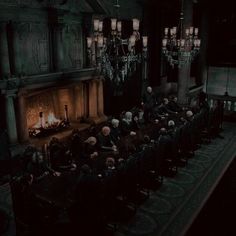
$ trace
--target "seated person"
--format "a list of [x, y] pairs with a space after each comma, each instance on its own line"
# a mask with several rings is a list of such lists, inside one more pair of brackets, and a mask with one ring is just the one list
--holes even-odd
[[154, 123], [159, 123], [159, 121], [164, 120], [165, 120], [165, 119], [167, 115], [168, 114], [163, 113], [159, 108], [157, 105], [156, 107], [154, 107], [150, 116], [150, 121]]
[[181, 116], [179, 120], [179, 124], [181, 125], [185, 125], [187, 122], [187, 120], [183, 117]]
[[111, 128], [110, 128], [111, 130], [110, 134], [114, 143], [116, 143], [120, 140], [121, 136], [121, 131], [119, 127], [119, 122], [121, 122], [117, 119], [112, 119], [111, 122]]
[[174, 112], [181, 112], [183, 110], [181, 106], [179, 106], [179, 104], [177, 102], [177, 98], [176, 96], [172, 96], [170, 99], [169, 103], [168, 104], [168, 109]]
[[187, 110], [189, 111], [186, 111], [186, 120], [188, 121], [192, 121], [193, 117], [193, 112], [191, 110]]
[[176, 114], [179, 112], [175, 112], [171, 110], [170, 111], [169, 102], [168, 98], [164, 98], [160, 105], [158, 107], [159, 113], [162, 115], [168, 116], [170, 114]]
[[140, 146], [140, 150], [143, 151], [149, 147], [151, 147], [152, 142], [153, 142], [148, 135], [144, 135], [142, 144]]
[[84, 164], [80, 170], [80, 176], [79, 176], [76, 188], [75, 193], [76, 204], [72, 210], [76, 221], [75, 222], [79, 229], [81, 235], [103, 235], [100, 231], [103, 224], [102, 219], [103, 221], [102, 212], [102, 193], [101, 182], [98, 177], [98, 176], [93, 174], [92, 169], [88, 165]]
[[106, 166], [104, 171], [104, 175], [107, 176], [111, 176], [115, 173], [116, 169], [115, 163], [115, 159], [111, 157], [107, 157], [106, 159], [105, 166]]
[[132, 115], [134, 116], [133, 119], [133, 126], [134, 130], [140, 129], [143, 125], [144, 123], [144, 116], [143, 118], [144, 112], [143, 114], [142, 110], [139, 110], [136, 114]]
[[28, 145], [24, 151], [23, 156], [22, 158], [24, 171], [26, 171], [25, 168], [27, 168], [28, 163], [31, 161], [33, 155], [37, 150], [37, 148], [35, 146], [31, 145], [29, 145], [29, 147]]
[[50, 168], [45, 161], [41, 152], [37, 151], [33, 154], [31, 161], [28, 163], [27, 168], [27, 172], [32, 175], [33, 175], [34, 181], [40, 180], [40, 179], [49, 174], [49, 173], [54, 175], [55, 176], [60, 176], [60, 173]]
[[132, 118], [133, 117], [132, 113], [128, 111], [128, 112], [125, 113], [124, 117], [121, 122], [121, 134], [125, 136], [128, 135], [136, 135], [136, 132], [134, 132], [135, 128], [135, 125]]
[[102, 127], [101, 133], [100, 131], [97, 137], [98, 139], [98, 144], [99, 146], [102, 151], [117, 151], [117, 147], [112, 139], [112, 138], [110, 134], [111, 130], [108, 126], [103, 126], [105, 127]]
[[170, 135], [173, 131], [174, 133], [175, 127], [175, 122], [173, 120], [169, 120], [168, 122], [168, 126], [167, 130], [168, 128], [168, 132]]
[[82, 141], [80, 136], [79, 131], [80, 130], [77, 129], [73, 130], [70, 146], [71, 153], [73, 158], [75, 159], [79, 158], [79, 155], [81, 151], [82, 147]]
[[65, 146], [62, 142], [60, 142], [58, 138], [54, 137], [53, 137], [50, 142], [49, 144], [50, 158], [51, 167], [55, 170], [61, 171], [66, 170], [73, 170], [77, 167], [76, 166], [73, 162], [71, 157], [70, 152]]
[[97, 144], [97, 139], [95, 137], [91, 136], [86, 140], [84, 141], [81, 154], [80, 157], [80, 164], [85, 164], [85, 163], [90, 165], [91, 164], [91, 160], [96, 159], [94, 158], [98, 157], [98, 148], [96, 144]]

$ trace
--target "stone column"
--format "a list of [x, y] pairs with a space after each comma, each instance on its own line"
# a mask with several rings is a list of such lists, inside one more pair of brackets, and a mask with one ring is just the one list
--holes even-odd
[[18, 142], [17, 133], [16, 121], [15, 112], [14, 103], [15, 91], [11, 91], [9, 90], [5, 93], [6, 111], [6, 117], [7, 131], [9, 139], [9, 143], [11, 144], [15, 144]]
[[97, 82], [97, 97], [98, 97], [97, 101], [98, 115], [101, 121], [105, 121], [107, 118], [104, 114], [104, 100], [103, 85], [103, 80], [101, 77]]
[[95, 80], [91, 80], [89, 84], [89, 119], [90, 119], [96, 122], [96, 121], [98, 117], [98, 108], [97, 103], [98, 105], [97, 94], [98, 96], [97, 91], [97, 81]]
[[18, 93], [17, 104], [17, 130], [19, 142], [23, 143], [28, 141], [29, 137], [28, 130], [26, 114], [26, 99], [25, 97], [26, 93], [24, 92], [20, 92]]
[[7, 34], [7, 30], [6, 23], [4, 22], [2, 23], [0, 23], [0, 79], [7, 77], [11, 74], [10, 69], [9, 55], [8, 50]]
[[[186, 64], [179, 68], [178, 75], [178, 92], [177, 90], [178, 98], [178, 102], [183, 105], [186, 105], [188, 102], [189, 82], [190, 78], [190, 74], [191, 64]], [[184, 0], [184, 6], [183, 4], [184, 10], [184, 18], [183, 23], [184, 29], [189, 27], [192, 26], [193, 10], [193, 5], [192, 0]]]
[[62, 23], [55, 24], [53, 30], [53, 62], [54, 70], [57, 71], [61, 71], [64, 67], [64, 62], [63, 37], [63, 27], [64, 27]]

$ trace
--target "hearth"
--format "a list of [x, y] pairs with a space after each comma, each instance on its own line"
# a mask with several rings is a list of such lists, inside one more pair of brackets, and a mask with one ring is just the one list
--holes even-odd
[[[104, 121], [106, 118], [103, 113], [103, 78], [99, 76], [94, 68], [63, 72], [59, 72], [40, 75], [34, 75], [21, 78], [12, 78], [6, 81], [0, 81], [1, 94], [4, 96], [6, 119], [6, 126], [10, 144], [13, 146], [18, 143], [26, 143], [30, 141], [29, 136], [34, 137], [50, 136], [56, 132], [58, 136], [67, 135], [74, 127], [79, 128], [78, 126], [87, 126], [87, 124], [81, 124], [81, 121], [88, 123], [92, 122], [97, 123]], [[41, 138], [40, 142], [46, 139]]]
[[70, 127], [70, 123], [68, 115], [68, 107], [66, 104], [64, 107], [65, 114], [65, 118], [63, 119], [57, 119], [54, 114], [53, 112], [49, 112], [49, 113], [46, 120], [45, 116], [44, 118], [44, 114], [41, 110], [39, 113], [39, 119], [38, 121], [33, 127], [29, 128], [29, 137], [43, 137], [51, 135], [65, 130]]

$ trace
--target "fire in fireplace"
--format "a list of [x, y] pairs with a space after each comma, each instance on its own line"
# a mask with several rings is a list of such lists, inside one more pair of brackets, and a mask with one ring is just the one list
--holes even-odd
[[40, 111], [39, 113], [38, 122], [30, 128], [29, 129], [29, 136], [32, 137], [41, 137], [50, 135], [56, 132], [62, 131], [63, 130], [69, 127], [70, 125], [68, 114], [68, 107], [66, 104], [64, 107], [65, 115], [64, 119], [57, 119], [54, 114], [54, 113], [50, 111], [47, 116], [47, 119], [45, 119], [45, 117], [44, 112]]

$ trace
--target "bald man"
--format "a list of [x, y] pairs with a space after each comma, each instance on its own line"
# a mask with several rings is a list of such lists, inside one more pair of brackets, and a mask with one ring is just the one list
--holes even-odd
[[156, 98], [154, 93], [152, 89], [152, 87], [148, 86], [145, 92], [142, 97], [142, 100], [141, 105], [143, 106], [144, 112], [144, 118], [145, 122], [148, 122], [150, 118], [150, 114], [152, 113], [152, 110], [156, 104]]

